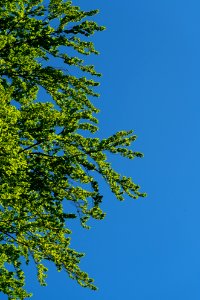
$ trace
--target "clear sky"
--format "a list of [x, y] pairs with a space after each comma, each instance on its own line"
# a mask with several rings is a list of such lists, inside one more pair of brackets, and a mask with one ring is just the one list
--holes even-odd
[[101, 109], [100, 118], [101, 136], [108, 136], [118, 130], [134, 129], [138, 138], [134, 147], [145, 154], [145, 158], [132, 161], [113, 158], [113, 165], [120, 172], [133, 177], [134, 181], [140, 184], [143, 191], [148, 192], [148, 197], [136, 201], [127, 198], [124, 202], [118, 202], [105, 186], [105, 195], [103, 207], [107, 214], [106, 220], [93, 223], [93, 227], [90, 231], [74, 229], [74, 235], [72, 244], [74, 248], [87, 254], [82, 261], [82, 268], [94, 278], [99, 291], [95, 292], [80, 287], [73, 281], [67, 278], [65, 272], [58, 273], [51, 266], [46, 288], [40, 287], [33, 276], [33, 271], [29, 268], [27, 287], [34, 292], [33, 300], [69, 300], [125, 300], [200, 300], [200, 201], [199, 197], [200, 149], [200, 20], [200, 2], [196, 0], [139, 0], [108, 1], [76, 0], [77, 4], [87, 9], [99, 8], [101, 12], [97, 19], [107, 30], [94, 36], [94, 43], [102, 54], [93, 60], [98, 70], [103, 73], [100, 90], [101, 98], [97, 104]]

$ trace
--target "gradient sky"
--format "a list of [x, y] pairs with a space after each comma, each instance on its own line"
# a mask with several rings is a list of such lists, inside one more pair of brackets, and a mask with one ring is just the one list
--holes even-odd
[[50, 267], [47, 287], [40, 287], [35, 280], [33, 268], [29, 268], [27, 288], [34, 293], [33, 300], [69, 300], [130, 300], [200, 300], [200, 215], [199, 186], [200, 160], [198, 154], [200, 150], [200, 34], [200, 2], [192, 0], [142, 0], [106, 1], [76, 0], [75, 3], [87, 9], [100, 8], [100, 14], [96, 19], [108, 28], [105, 32], [96, 34], [93, 39], [101, 55], [93, 59], [98, 71], [103, 73], [100, 90], [101, 96], [96, 105], [101, 108], [100, 121], [100, 136], [108, 136], [119, 130], [134, 129], [138, 138], [133, 148], [146, 154], [144, 158], [131, 161], [111, 157], [114, 167], [120, 172], [130, 176], [148, 193], [148, 197], [136, 201], [127, 198], [124, 202], [118, 202], [105, 186], [105, 195], [103, 207], [107, 214], [105, 221], [93, 222], [93, 228], [89, 231], [74, 228], [72, 247], [87, 254], [82, 261], [82, 268], [94, 278], [99, 290], [95, 292], [80, 287], [63, 273], [57, 273], [54, 267]]

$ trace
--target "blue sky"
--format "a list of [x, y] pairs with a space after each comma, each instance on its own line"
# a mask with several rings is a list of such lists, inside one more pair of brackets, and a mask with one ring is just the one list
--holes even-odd
[[200, 5], [200, 1], [168, 0], [146, 0], [102, 1], [76, 0], [77, 4], [87, 9], [99, 8], [101, 12], [97, 20], [108, 28], [105, 32], [95, 35], [93, 41], [102, 54], [93, 60], [98, 70], [103, 73], [100, 90], [101, 96], [96, 105], [101, 108], [100, 118], [101, 136], [107, 136], [119, 130], [133, 129], [138, 137], [134, 145], [135, 150], [143, 152], [146, 157], [132, 161], [112, 157], [113, 165], [120, 172], [130, 176], [148, 193], [148, 197], [136, 201], [127, 198], [124, 202], [118, 202], [105, 186], [105, 196], [103, 206], [108, 215], [104, 221], [93, 223], [93, 227], [90, 231], [74, 229], [73, 247], [87, 254], [82, 263], [82, 267], [94, 278], [99, 291], [95, 292], [79, 287], [75, 282], [67, 278], [65, 273], [59, 273], [51, 266], [46, 287], [39, 287], [33, 276], [34, 272], [29, 268], [27, 287], [34, 292], [33, 300], [75, 299], [88, 300], [128, 299], [147, 300], [178, 300], [200, 300], [200, 224], [199, 179], [200, 161], [198, 155], [200, 151], [200, 117]]

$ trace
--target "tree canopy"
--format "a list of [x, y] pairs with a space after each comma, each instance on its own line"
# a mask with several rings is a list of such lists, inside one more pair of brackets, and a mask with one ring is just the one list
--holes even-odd
[[[88, 228], [87, 222], [89, 218], [104, 219], [105, 213], [99, 208], [104, 196], [100, 184], [101, 177], [107, 183], [117, 199], [122, 200], [126, 194], [135, 199], [146, 194], [140, 192], [139, 187], [131, 178], [121, 175], [113, 169], [107, 158], [108, 153], [121, 155], [127, 158], [142, 157], [141, 153], [136, 152], [129, 147], [136, 138], [132, 131], [120, 131], [105, 139], [96, 138], [95, 133], [98, 129], [96, 114], [100, 111], [93, 105], [93, 99], [99, 95], [94, 91], [98, 83], [93, 79], [100, 75], [92, 65], [86, 65], [84, 57], [98, 54], [90, 38], [96, 31], [101, 31], [105, 29], [91, 19], [99, 10], [84, 11], [69, 1], [55, 0], [0, 0], [0, 169], [0, 291], [8, 296], [8, 299], [24, 299], [32, 296], [25, 289], [25, 278], [23, 266], [33, 260], [37, 266], [38, 280], [44, 286], [47, 269], [44, 262], [50, 261], [60, 270], [64, 269], [68, 275], [84, 287], [96, 289], [91, 278], [78, 265], [83, 255], [70, 247], [71, 230], [68, 219], [79, 218], [82, 226]], [[72, 211], [66, 211], [66, 203], [72, 203], [76, 209]]]

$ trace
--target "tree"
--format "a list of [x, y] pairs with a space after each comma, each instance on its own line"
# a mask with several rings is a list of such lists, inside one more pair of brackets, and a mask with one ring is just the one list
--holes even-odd
[[[100, 177], [107, 182], [111, 190], [119, 200], [123, 200], [125, 195], [135, 198], [146, 195], [139, 191], [139, 186], [133, 182], [131, 178], [118, 174], [107, 160], [107, 153], [118, 154], [130, 159], [143, 155], [128, 148], [136, 138], [132, 131], [121, 131], [108, 138], [101, 140], [95, 136], [98, 121], [95, 115], [98, 111], [90, 100], [98, 95], [93, 88], [99, 84], [91, 78], [99, 75], [92, 65], [85, 65], [83, 57], [92, 54], [98, 54], [89, 38], [94, 32], [104, 30], [104, 27], [98, 25], [90, 19], [99, 11], [84, 11], [68, 1], [56, 0], [0, 0], [0, 129], [0, 291], [7, 295], [9, 299], [24, 299], [31, 296], [24, 288], [25, 280], [23, 265], [33, 259], [38, 269], [38, 279], [42, 285], [45, 285], [46, 270], [45, 261], [49, 261], [55, 264], [58, 270], [63, 269], [82, 286], [96, 289], [91, 278], [78, 267], [82, 254], [70, 248], [70, 231], [68, 224], [69, 219], [79, 218], [82, 226], [88, 228], [87, 222], [89, 218], [104, 219], [105, 213], [99, 208], [103, 198], [99, 183]], [[76, 209], [75, 212], [66, 211], [66, 203], [72, 203]]]

